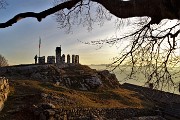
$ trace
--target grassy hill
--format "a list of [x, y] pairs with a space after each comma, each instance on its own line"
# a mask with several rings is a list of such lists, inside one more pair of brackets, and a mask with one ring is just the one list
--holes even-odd
[[[18, 75], [16, 76], [5, 76], [9, 78], [10, 89], [10, 93], [3, 109], [0, 114], [0, 120], [31, 120], [35, 119], [33, 114], [33, 110], [36, 109], [39, 104], [44, 103], [49, 103], [53, 104], [57, 108], [62, 108], [66, 109], [75, 108], [147, 108], [152, 107], [152, 103], [147, 100], [142, 96], [133, 91], [127, 90], [119, 87], [117, 88], [111, 88], [105, 89], [104, 87], [100, 87], [96, 89], [83, 91], [83, 90], [73, 89], [63, 85], [58, 85], [54, 82], [50, 80], [34, 79], [28, 79], [27, 77]], [[96, 70], [93, 70], [86, 66], [77, 66], [72, 68], [71, 67], [62, 69], [64, 72], [62, 73], [67, 75], [66, 76], [71, 75], [78, 76], [79, 74], [77, 71], [77, 69], [84, 71], [84, 74], [93, 74], [97, 72]], [[101, 79], [103, 84], [107, 84], [107, 81], [102, 81], [106, 79]]]

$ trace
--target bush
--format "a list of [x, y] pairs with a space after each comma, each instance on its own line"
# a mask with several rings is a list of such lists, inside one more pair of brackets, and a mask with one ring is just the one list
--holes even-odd
[[8, 66], [8, 62], [5, 58], [4, 56], [0, 55], [0, 67], [7, 66]]

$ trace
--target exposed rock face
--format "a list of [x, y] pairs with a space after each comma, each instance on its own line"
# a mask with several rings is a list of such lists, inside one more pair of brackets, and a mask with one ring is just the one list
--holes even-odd
[[[95, 89], [100, 87], [103, 88], [108, 88], [106, 89], [113, 88], [118, 88], [120, 84], [119, 83], [115, 75], [115, 74], [110, 73], [108, 70], [103, 70], [105, 71], [95, 71], [89, 74], [85, 73], [77, 74], [77, 73], [74, 75], [67, 75], [66, 72], [63, 78], [62, 76], [62, 79], [57, 80], [57, 84], [60, 84], [69, 88], [76, 88], [82, 90], [88, 90]], [[80, 72], [82, 72], [81, 70]]]
[[111, 73], [107, 70], [102, 70], [104, 71], [98, 71], [98, 74], [103, 83], [104, 87], [109, 88], [118, 88], [120, 84], [119, 83], [118, 78], [117, 80], [116, 75]]
[[53, 65], [48, 65], [48, 64], [46, 65], [25, 65], [25, 66], [23, 65], [15, 66], [1, 67], [0, 70], [0, 76], [14, 76], [19, 78], [23, 77], [22, 78], [34, 79], [43, 80], [52, 80], [57, 79], [59, 78], [55, 78], [60, 76], [60, 70], [58, 69]]
[[102, 86], [102, 82], [100, 78], [98, 76], [94, 75], [83, 75], [85, 76], [81, 75], [83, 76], [71, 76], [67, 77], [69, 76], [63, 78], [59, 80], [60, 84], [61, 85], [65, 86], [65, 87], [77, 89], [82, 90], [90, 90], [95, 89], [101, 86]]
[[115, 75], [106, 70], [102, 71], [97, 71], [88, 67], [88, 66], [77, 64], [78, 65], [72, 64], [66, 64], [64, 67], [60, 68], [51, 64], [47, 64], [45, 65], [28, 65], [22, 66], [24, 65], [16, 66], [12, 66], [1, 68], [0, 69], [0, 75], [7, 76], [17, 76], [18, 78], [22, 77], [23, 78], [34, 79], [38, 80], [49, 81], [53, 82], [57, 85], [61, 85], [66, 87], [68, 88], [82, 90], [93, 90], [99, 88], [117, 88], [119, 87], [119, 83]]
[[3, 78], [5, 77], [0, 77], [0, 112], [3, 108], [4, 106], [4, 102], [8, 99], [7, 98], [9, 92], [9, 88], [8, 79]]

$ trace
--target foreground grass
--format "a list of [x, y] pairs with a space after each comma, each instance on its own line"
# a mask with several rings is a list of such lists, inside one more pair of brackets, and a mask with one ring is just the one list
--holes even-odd
[[[33, 107], [34, 106], [43, 102], [49, 102], [53, 104], [58, 108], [73, 108], [80, 107], [101, 108], [142, 108], [151, 106], [151, 103], [135, 92], [124, 89], [119, 88], [119, 89], [104, 90], [88, 91], [80, 91], [69, 89], [65, 87], [55, 85], [51, 83], [46, 82], [42, 82], [35, 80], [14, 80], [9, 79], [10, 85], [10, 91], [11, 91], [5, 104], [4, 108], [0, 114], [0, 120], [34, 120], [32, 111]], [[49, 96], [49, 97], [44, 98], [42, 97], [42, 93], [43, 93]]]

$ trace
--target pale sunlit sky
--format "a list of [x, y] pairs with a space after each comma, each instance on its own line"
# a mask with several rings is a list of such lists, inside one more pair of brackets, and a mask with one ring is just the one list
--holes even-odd
[[[19, 64], [26, 64], [34, 62], [34, 57], [38, 52], [38, 47], [39, 37], [41, 37], [41, 56], [48, 56], [55, 55], [55, 48], [60, 45], [62, 46], [62, 53], [67, 54], [80, 54], [80, 63], [85, 64], [100, 64], [111, 63], [113, 58], [118, 54], [118, 49], [114, 46], [110, 46], [106, 45], [99, 49], [99, 47], [91, 45], [86, 45], [78, 41], [88, 42], [89, 41], [109, 38], [115, 35], [116, 30], [114, 26], [114, 21], [106, 22], [102, 27], [98, 26], [94, 26], [92, 31], [88, 32], [87, 27], [79, 27], [75, 30], [72, 31], [74, 32], [67, 35], [63, 29], [59, 29], [56, 21], [54, 15], [51, 15], [39, 22], [35, 19], [31, 18], [27, 18], [22, 20], [10, 27], [4, 29], [0, 29], [0, 52], [8, 61], [10, 65]], [[6, 9], [0, 9], [0, 22], [4, 22], [12, 17], [17, 14], [23, 12], [39, 12], [53, 6], [53, 0], [32, 0], [28, 1], [20, 0], [7, 0], [8, 6], [6, 6]]]

